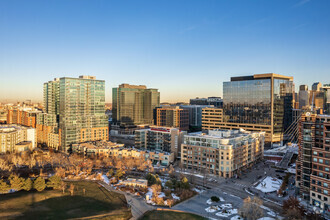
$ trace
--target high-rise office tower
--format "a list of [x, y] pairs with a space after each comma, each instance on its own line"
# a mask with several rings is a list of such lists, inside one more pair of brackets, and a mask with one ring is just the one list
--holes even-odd
[[160, 105], [160, 94], [157, 89], [147, 89], [147, 87], [143, 85], [138, 85], [120, 84], [118, 88], [113, 88], [112, 92], [113, 98], [113, 110], [112, 108], [113, 116], [113, 122], [120, 125], [124, 126], [146, 124], [153, 124], [153, 110]]
[[[96, 78], [92, 76], [81, 76], [78, 78], [65, 77], [48, 82], [44, 84], [44, 105], [45, 113], [54, 116], [47, 118], [56, 119], [56, 123], [51, 124], [58, 124], [58, 128], [57, 131], [52, 130], [51, 132], [57, 132], [59, 135], [60, 149], [64, 150], [72, 144], [86, 141], [101, 140], [108, 140], [108, 120], [105, 114], [105, 80], [96, 80]], [[46, 120], [40, 120], [42, 124]]]
[[314, 84], [313, 82], [312, 89], [314, 91], [320, 91], [320, 90], [322, 86], [323, 85], [319, 82], [315, 82]]
[[299, 90], [299, 108], [301, 109], [306, 108], [310, 106], [309, 101], [310, 94], [308, 88], [308, 86], [306, 85], [300, 85]]
[[326, 106], [324, 106], [326, 114], [330, 114], [330, 84], [325, 84], [324, 86], [323, 84], [322, 91], [324, 92], [325, 96], [325, 103], [324, 105]]
[[291, 124], [292, 120], [293, 97], [294, 91], [293, 77], [289, 77], [271, 73], [267, 74], [257, 74], [250, 76], [236, 77], [232, 77], [230, 82], [223, 82], [223, 103], [224, 101], [223, 121], [219, 127], [221, 129], [235, 129], [242, 128], [251, 131], [266, 131], [266, 137], [265, 141], [270, 143], [283, 141], [283, 134], [286, 128]]

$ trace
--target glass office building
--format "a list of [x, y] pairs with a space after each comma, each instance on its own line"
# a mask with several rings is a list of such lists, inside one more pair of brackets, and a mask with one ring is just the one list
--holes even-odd
[[92, 76], [81, 76], [78, 78], [65, 77], [48, 82], [44, 84], [44, 99], [45, 113], [51, 114], [56, 116], [56, 120], [59, 126], [61, 149], [64, 150], [72, 144], [86, 141], [101, 140], [108, 140], [108, 118], [105, 113], [105, 80], [97, 80]]
[[118, 88], [113, 88], [112, 92], [113, 98], [113, 122], [122, 126], [133, 125], [149, 124], [153, 124], [153, 110], [157, 107], [159, 107], [160, 101], [160, 94], [157, 89], [147, 89], [147, 87], [143, 85], [138, 85], [120, 84]]
[[247, 130], [257, 131], [258, 130], [266, 130], [266, 141], [275, 142], [282, 140], [283, 133], [287, 127], [291, 124], [292, 120], [293, 97], [294, 89], [293, 78], [271, 73], [272, 74], [259, 74], [251, 76], [237, 77], [232, 77], [230, 82], [223, 82], [223, 100], [224, 104], [223, 111], [223, 124], [222, 129], [243, 128]]

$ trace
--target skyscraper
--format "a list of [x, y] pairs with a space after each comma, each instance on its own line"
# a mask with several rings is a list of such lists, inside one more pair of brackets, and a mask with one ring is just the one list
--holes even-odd
[[314, 91], [320, 91], [321, 87], [322, 89], [322, 84], [319, 82], [315, 82], [314, 84], [313, 82], [312, 89]]
[[66, 150], [67, 147], [74, 143], [96, 140], [108, 140], [108, 120], [105, 114], [105, 82], [102, 80], [96, 80], [96, 78], [92, 76], [81, 76], [77, 78], [64, 77], [59, 79], [57, 78], [44, 84], [44, 109], [46, 114], [53, 115], [53, 119], [55, 118], [58, 125], [58, 130], [60, 142], [61, 150]]
[[310, 106], [309, 101], [310, 94], [308, 88], [308, 86], [306, 85], [300, 85], [299, 94], [299, 108], [301, 109], [306, 108]]
[[149, 124], [153, 124], [153, 110], [160, 105], [160, 94], [157, 89], [147, 89], [147, 87], [143, 85], [138, 85], [120, 84], [118, 88], [113, 88], [113, 110], [113, 122], [120, 125], [125, 126], [130, 125]]
[[267, 74], [257, 74], [250, 76], [236, 77], [232, 77], [230, 82], [223, 82], [223, 98], [224, 102], [223, 121], [221, 124], [220, 129], [235, 129], [242, 128], [251, 131], [266, 131], [266, 142], [280, 142], [283, 138], [283, 134], [286, 128], [291, 124], [292, 118], [293, 99], [294, 89], [293, 78], [272, 73]]

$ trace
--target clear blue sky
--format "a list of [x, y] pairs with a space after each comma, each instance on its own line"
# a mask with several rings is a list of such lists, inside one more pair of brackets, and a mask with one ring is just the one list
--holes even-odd
[[316, 81], [330, 84], [330, 0], [234, 0], [230, 1], [192, 0], [162, 0], [140, 1], [81, 0], [51, 1], [45, 0], [35, 1], [0, 0], [0, 100], [42, 100], [42, 84], [56, 77], [87, 75], [94, 75], [99, 79], [106, 79], [106, 101], [111, 103], [111, 88], [123, 83], [144, 84], [153, 88], [158, 88], [161, 93], [161, 101], [186, 101], [193, 97], [222, 96], [222, 81], [229, 81], [231, 76], [235, 76], [270, 72], [294, 76], [295, 85], [310, 84]]

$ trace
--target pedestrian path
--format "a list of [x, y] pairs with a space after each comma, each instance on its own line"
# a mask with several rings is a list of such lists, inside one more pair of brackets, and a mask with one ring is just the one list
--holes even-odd
[[156, 208], [147, 204], [146, 203], [143, 198], [139, 197], [136, 197], [128, 193], [120, 191], [114, 189], [110, 186], [106, 184], [102, 183], [98, 183], [101, 185], [107, 190], [109, 191], [113, 191], [124, 195], [126, 199], [127, 203], [131, 209], [132, 214], [132, 218], [129, 220], [136, 220], [140, 218], [148, 211], [154, 210]]

